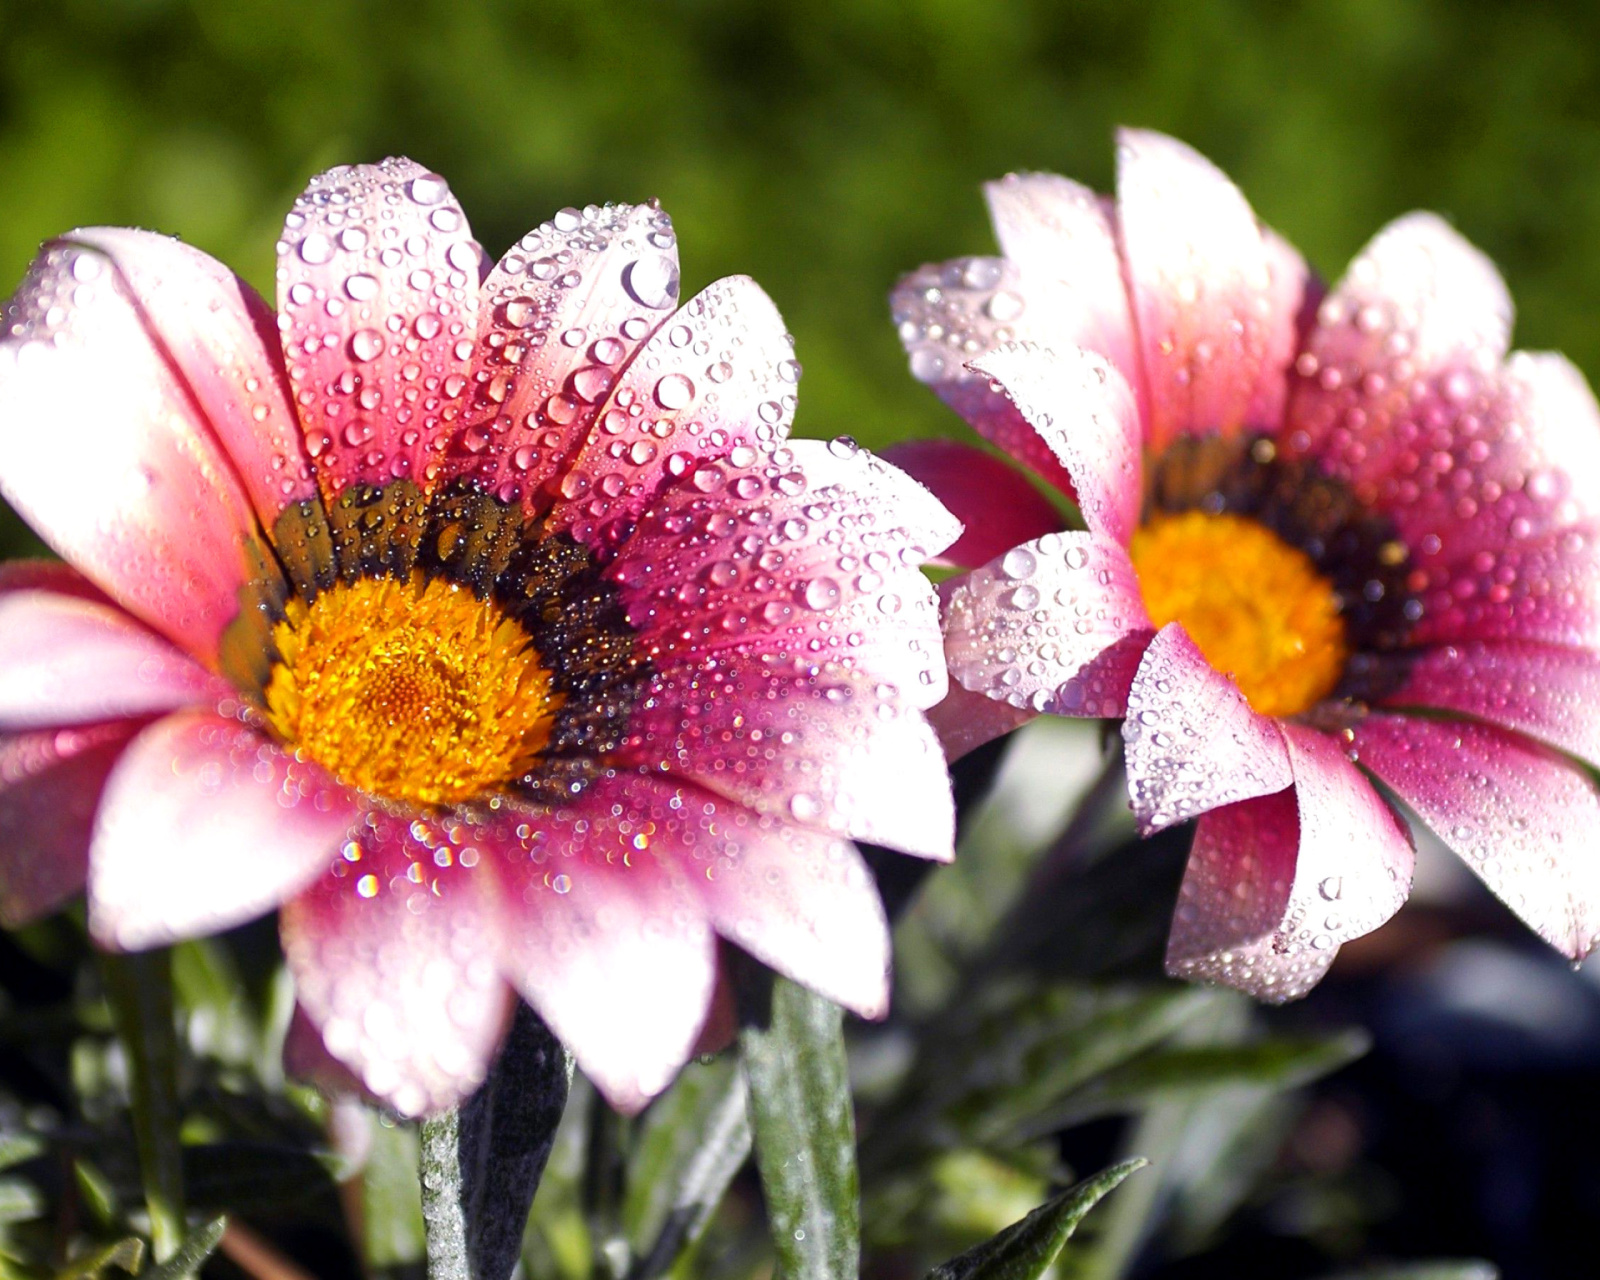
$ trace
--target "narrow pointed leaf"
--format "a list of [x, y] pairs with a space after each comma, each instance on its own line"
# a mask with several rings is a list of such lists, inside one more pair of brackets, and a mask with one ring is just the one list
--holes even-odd
[[226, 1216], [217, 1216], [186, 1236], [168, 1260], [142, 1274], [141, 1280], [178, 1280], [195, 1275], [203, 1264], [217, 1248], [226, 1229], [227, 1221]]
[[1147, 1161], [1141, 1158], [1122, 1162], [1056, 1196], [1018, 1222], [973, 1249], [931, 1270], [926, 1280], [1037, 1280], [1054, 1262], [1089, 1209]]
[[55, 1280], [95, 1280], [112, 1266], [130, 1274], [137, 1273], [144, 1257], [144, 1244], [138, 1237], [127, 1237], [94, 1249], [68, 1263], [66, 1267], [55, 1273]]
[[854, 1126], [839, 1008], [788, 980], [746, 971], [740, 983], [741, 1028], [740, 1043], [749, 1090], [749, 1112], [758, 1166], [782, 1280], [857, 1280], [859, 1250], [859, 1199]]

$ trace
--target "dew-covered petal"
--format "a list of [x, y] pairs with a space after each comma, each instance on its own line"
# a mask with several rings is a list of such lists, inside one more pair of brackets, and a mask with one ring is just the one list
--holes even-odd
[[828, 443], [800, 440], [743, 468], [726, 461], [700, 464], [686, 483], [669, 486], [641, 518], [606, 573], [619, 584], [630, 625], [651, 652], [691, 665], [698, 657], [734, 649], [750, 653], [803, 653], [810, 662], [838, 663], [892, 684], [918, 706], [930, 705], [942, 696], [946, 681], [935, 593], [918, 567], [955, 537], [960, 525], [919, 483], [845, 439]]
[[1245, 422], [1276, 435], [1285, 419], [1290, 386], [1293, 380], [1293, 361], [1304, 345], [1326, 288], [1295, 248], [1269, 227], [1260, 227], [1268, 274], [1266, 313], [1272, 318], [1266, 332], [1266, 348], [1254, 393], [1244, 415]]
[[626, 760], [694, 782], [760, 812], [821, 831], [882, 844], [913, 855], [947, 861], [953, 856], [954, 812], [942, 751], [924, 716], [892, 688], [845, 669], [733, 653], [692, 665], [659, 670], [635, 707], [630, 735], [620, 754]]
[[124, 721], [62, 729], [47, 729], [0, 735], [0, 926], [14, 928], [50, 913], [84, 886], [88, 870], [90, 835], [105, 779], [128, 741], [144, 726], [140, 721]]
[[1053, 533], [1009, 550], [986, 565], [946, 584], [946, 655], [952, 677], [968, 689], [1031, 711], [1080, 716], [1121, 716], [1125, 708], [1127, 692], [1144, 647], [1154, 629], [1142, 601], [1135, 572], [1125, 549], [1112, 539], [1088, 532]]
[[196, 657], [215, 662], [222, 633], [239, 612], [237, 593], [257, 567], [249, 557], [257, 527], [250, 503], [190, 392], [155, 339], [127, 284], [104, 253], [67, 242], [47, 245], [6, 307], [0, 342], [0, 492], [53, 547], [123, 606]]
[[912, 376], [926, 384], [979, 433], [1007, 454], [1065, 493], [1072, 492], [1068, 474], [1006, 396], [994, 390], [988, 378], [969, 369], [969, 362], [1018, 338], [1039, 342], [1062, 341], [1057, 311], [1047, 301], [1062, 292], [1047, 281], [1028, 279], [1018, 266], [1001, 258], [966, 258], [925, 266], [901, 279], [891, 294], [891, 307], [898, 334], [908, 354]]
[[1294, 787], [1213, 810], [1200, 818], [1169, 938], [1166, 967], [1173, 976], [1225, 983], [1264, 1001], [1277, 1003], [1301, 997], [1322, 977], [1341, 943], [1371, 931], [1394, 914], [1409, 892], [1414, 855], [1407, 830], [1332, 740], [1301, 725], [1282, 725], [1294, 775]]
[[378, 165], [341, 166], [315, 177], [288, 214], [278, 248], [278, 321], [286, 365], [318, 482], [329, 500], [355, 482], [381, 486], [405, 476], [427, 487], [439, 465], [431, 459], [460, 416], [477, 334], [481, 252], [445, 180], [407, 159], [388, 159]]
[[712, 859], [715, 824], [707, 822], [696, 793], [641, 774], [620, 773], [599, 778], [569, 807], [542, 814], [504, 814], [495, 829], [493, 865], [500, 879], [504, 972], [542, 1016], [614, 1107], [633, 1113], [666, 1087], [693, 1049], [707, 1014], [716, 974], [715, 940], [703, 906], [686, 885], [694, 869], [680, 864], [687, 855]]
[[187, 705], [216, 702], [229, 696], [230, 688], [175, 647], [111, 605], [49, 590], [8, 590], [0, 582], [0, 729], [11, 730], [85, 723], [159, 713]]
[[735, 466], [747, 465], [785, 441], [793, 418], [800, 369], [782, 319], [770, 298], [749, 277], [733, 276], [715, 282], [699, 293], [651, 336], [609, 389], [588, 438], [557, 484], [559, 498], [550, 516], [552, 528], [568, 530], [581, 541], [592, 542], [603, 533], [614, 540], [669, 481], [688, 475], [702, 460], [727, 456]]
[[105, 785], [91, 844], [88, 919], [94, 939], [110, 949], [141, 949], [223, 929], [259, 916], [305, 886], [324, 867], [360, 812], [354, 796], [316, 765], [297, 760], [243, 724], [205, 711], [178, 712], [151, 725], [125, 750]]
[[314, 497], [316, 492], [296, 413], [292, 405], [273, 311], [252, 287], [215, 259], [177, 240], [139, 230], [97, 227], [74, 231], [68, 239], [103, 252], [113, 262], [166, 355], [172, 361], [234, 465], [264, 527], [269, 528], [286, 505]]
[[1118, 216], [1149, 395], [1146, 445], [1158, 452], [1178, 436], [1264, 429], [1278, 424], [1246, 421], [1248, 410], [1273, 398], [1258, 391], [1264, 379], [1282, 379], [1291, 354], [1299, 304], [1283, 305], [1293, 289], [1275, 285], [1271, 268], [1283, 266], [1281, 254], [1270, 257], [1250, 206], [1238, 189], [1210, 162], [1177, 140], [1146, 131], [1122, 130], [1118, 139]]
[[532, 513], [548, 506], [553, 495], [546, 490], [588, 434], [607, 393], [642, 343], [673, 313], [678, 301], [679, 274], [675, 234], [666, 214], [653, 202], [641, 205], [611, 205], [564, 209], [522, 238], [502, 258], [485, 281], [479, 321], [479, 352], [470, 407], [455, 440], [450, 469], [470, 475], [480, 487], [506, 502], [519, 501]]
[[1103, 357], [1078, 347], [1057, 351], [1014, 344], [987, 355], [973, 365], [1002, 388], [1068, 472], [1086, 525], [1091, 531], [1126, 544], [1137, 525], [1143, 495], [1140, 456], [1141, 422], [1133, 391], [1121, 373]]
[[951, 681], [946, 697], [925, 713], [942, 746], [947, 760], [952, 762], [993, 740], [1011, 732], [1035, 717], [1035, 713], [966, 689], [957, 683]]
[[929, 438], [899, 442], [885, 450], [883, 457], [927, 487], [963, 526], [962, 535], [936, 558], [939, 563], [974, 569], [1013, 546], [1062, 528], [1063, 520], [1053, 504], [1016, 468], [975, 447], [950, 439]]
[[1491, 890], [1548, 942], [1575, 960], [1585, 957], [1600, 937], [1600, 803], [1593, 782], [1577, 767], [1554, 752], [1494, 726], [1374, 714], [1355, 727], [1354, 742], [1362, 763], [1380, 778], [1481, 877]]
[[497, 966], [497, 882], [487, 866], [478, 831], [469, 825], [403, 819], [372, 813], [306, 890], [286, 902], [280, 914], [280, 935], [300, 1006], [320, 1029], [327, 1050], [356, 1074], [365, 1088], [404, 1115], [422, 1115], [458, 1103], [481, 1082], [508, 1023], [514, 999]]
[[1253, 710], [1234, 682], [1211, 667], [1180, 623], [1172, 623], [1160, 630], [1146, 649], [1128, 694], [1127, 712], [1122, 727], [1130, 800], [1142, 833], [1149, 834], [1221, 806], [1280, 791], [1293, 781], [1288, 754], [1277, 724]]
[[0, 562], [0, 593], [27, 591], [43, 591], [109, 606], [113, 604], [109, 597], [77, 570], [64, 562], [44, 559], [21, 559]]

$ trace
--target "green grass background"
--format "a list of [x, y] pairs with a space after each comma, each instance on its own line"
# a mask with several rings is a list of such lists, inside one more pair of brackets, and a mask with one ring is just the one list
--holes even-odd
[[[447, 175], [491, 253], [563, 205], [659, 196], [679, 227], [686, 293], [730, 271], [753, 274], [779, 302], [805, 367], [797, 429], [808, 434], [851, 433], [870, 445], [961, 428], [906, 372], [884, 300], [896, 275], [922, 262], [992, 247], [977, 184], [1013, 168], [1053, 169], [1106, 188], [1112, 180], [1111, 129], [1123, 122], [1170, 130], [1212, 156], [1330, 278], [1381, 222], [1415, 206], [1441, 210], [1503, 266], [1519, 304], [1518, 345], [1562, 348], [1593, 374], [1600, 362], [1600, 5], [1389, 0], [1019, 3], [1002, 0], [543, 0], [235, 0], [0, 0], [0, 294], [13, 288], [41, 239], [79, 223], [137, 224], [177, 234], [228, 262], [270, 294], [272, 247], [283, 212], [309, 175], [331, 164], [406, 153]], [[35, 546], [14, 520], [0, 520], [0, 552]], [[62, 388], [114, 405], [116, 387]], [[70, 482], [71, 442], [63, 441], [64, 482]]]

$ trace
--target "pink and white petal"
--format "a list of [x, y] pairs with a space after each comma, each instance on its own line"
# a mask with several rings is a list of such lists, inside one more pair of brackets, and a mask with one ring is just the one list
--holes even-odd
[[795, 408], [800, 367], [794, 359], [793, 343], [772, 300], [749, 277], [733, 276], [714, 282], [691, 300], [647, 340], [610, 389], [589, 436], [558, 484], [559, 498], [549, 517], [551, 529], [569, 531], [581, 542], [618, 541], [666, 483], [691, 474], [691, 482], [711, 482], [699, 473], [708, 459], [728, 457], [735, 467], [749, 464], [786, 441]]
[[51, 591], [0, 589], [0, 731], [93, 722], [161, 713], [186, 705], [215, 704], [232, 696], [232, 688], [161, 638], [113, 606]]
[[1142, 600], [1136, 575], [1124, 546], [1094, 532], [1053, 533], [1012, 549], [983, 567], [945, 584], [946, 655], [952, 677], [964, 687], [1023, 709], [1070, 716], [1121, 716], [1141, 654], [1154, 629]]
[[1283, 306], [1283, 287], [1275, 287], [1262, 234], [1246, 198], [1213, 164], [1179, 141], [1149, 131], [1123, 130], [1118, 135], [1118, 213], [1129, 284], [1149, 392], [1146, 447], [1158, 453], [1179, 436], [1258, 431], [1278, 424], [1247, 421], [1264, 378], [1283, 376], [1268, 360], [1287, 359], [1299, 307]]
[[1280, 791], [1294, 781], [1288, 754], [1276, 722], [1254, 711], [1232, 680], [1211, 667], [1182, 626], [1173, 622], [1159, 631], [1146, 649], [1129, 692], [1127, 712], [1122, 727], [1130, 801], [1141, 832], [1147, 835], [1213, 809]]
[[630, 734], [618, 756], [634, 764], [686, 779], [761, 813], [829, 833], [885, 845], [912, 855], [948, 862], [953, 856], [954, 808], [941, 749], [925, 717], [893, 689], [847, 669], [761, 659], [734, 652], [693, 665], [659, 670], [635, 707]]
[[119, 272], [168, 358], [177, 368], [239, 474], [264, 527], [269, 529], [285, 506], [317, 496], [287, 380], [273, 312], [252, 287], [215, 259], [177, 240], [139, 230], [97, 227], [72, 231], [69, 240], [105, 253]]
[[931, 438], [900, 442], [887, 448], [882, 457], [926, 486], [963, 526], [962, 535], [933, 562], [974, 569], [1009, 548], [1063, 528], [1063, 519], [1052, 503], [1015, 468], [974, 447], [955, 440]]
[[1011, 458], [1070, 496], [1071, 479], [1008, 398], [993, 389], [989, 379], [968, 368], [970, 360], [1019, 338], [1041, 342], [1060, 341], [1061, 318], [1049, 303], [1063, 291], [1047, 280], [1027, 278], [1015, 264], [998, 258], [966, 258], [925, 266], [901, 279], [891, 294], [891, 312], [915, 378], [928, 385], [977, 432]]
[[1323, 302], [1296, 368], [1285, 440], [1292, 455], [1309, 457], [1326, 471], [1362, 490], [1392, 476], [1401, 484], [1421, 467], [1417, 480], [1430, 484], [1427, 468], [1440, 438], [1450, 439], [1457, 406], [1492, 380], [1507, 350], [1512, 318], [1511, 300], [1494, 265], [1435, 214], [1412, 213], [1389, 224], [1357, 255], [1343, 280]]
[[255, 571], [246, 554], [257, 534], [249, 498], [114, 264], [97, 250], [58, 241], [46, 247], [5, 309], [0, 347], [0, 492], [53, 547], [125, 608], [207, 663], [215, 662], [222, 633], [239, 612], [238, 590]]
[[84, 887], [88, 869], [90, 836], [104, 781], [128, 741], [144, 726], [140, 721], [125, 721], [63, 729], [46, 729], [16, 734], [0, 734], [0, 926], [14, 928], [50, 913]]
[[1354, 728], [1354, 742], [1362, 763], [1378, 776], [1483, 879], [1492, 891], [1545, 940], [1574, 960], [1584, 958], [1600, 939], [1600, 797], [1588, 775], [1555, 752], [1493, 726], [1385, 715], [1370, 715]]
[[1600, 767], [1600, 721], [1591, 710], [1600, 703], [1600, 656], [1590, 650], [1514, 641], [1493, 641], [1440, 646], [1420, 652], [1400, 654], [1391, 660], [1399, 685], [1381, 699], [1384, 705], [1396, 709], [1412, 707], [1453, 711], [1524, 733]]
[[548, 507], [552, 495], [545, 491], [589, 433], [605, 395], [639, 347], [677, 307], [679, 275], [675, 234], [666, 214], [653, 202], [641, 205], [610, 205], [564, 210], [522, 238], [491, 271], [484, 285], [479, 321], [479, 368], [465, 425], [459, 430], [447, 470], [471, 475], [479, 487], [507, 502], [520, 501], [531, 514]]
[[944, 750], [947, 761], [952, 762], [993, 740], [1013, 731], [1034, 718], [1035, 713], [966, 689], [952, 682], [945, 698], [925, 713]]
[[951, 546], [962, 533], [962, 524], [925, 485], [904, 470], [856, 443], [845, 435], [830, 440], [792, 439], [773, 459], [781, 466], [785, 457], [802, 471], [812, 491], [835, 491], [853, 500], [859, 508], [874, 510], [878, 526], [894, 531], [900, 546], [898, 554], [902, 561], [919, 565]]
[[503, 962], [508, 977], [539, 1012], [613, 1106], [634, 1113], [666, 1086], [689, 1056], [706, 1020], [716, 976], [716, 943], [704, 909], [687, 887], [688, 870], [677, 863], [697, 844], [707, 823], [700, 802], [664, 781], [632, 772], [597, 779], [571, 807], [502, 823], [491, 862], [501, 880]]
[[1052, 319], [1048, 326], [1036, 322], [1034, 335], [1017, 334], [1060, 349], [1073, 345], [1097, 352], [1117, 368], [1144, 406], [1144, 373], [1126, 284], [1113, 203], [1084, 186], [1055, 174], [1012, 174], [984, 187], [996, 235], [1005, 257], [1015, 263], [1030, 285], [1040, 286]]
[[261, 915], [306, 886], [325, 867], [361, 812], [357, 798], [315, 764], [299, 761], [243, 724], [208, 711], [174, 713], [145, 729], [122, 754], [104, 787], [90, 847], [89, 926], [99, 944], [117, 950], [143, 949], [228, 928]]
[[301, 1006], [296, 1002], [285, 1035], [282, 1051], [283, 1069], [291, 1077], [314, 1085], [330, 1095], [364, 1095], [381, 1105], [381, 1101], [368, 1094], [358, 1076], [328, 1051], [321, 1031]]
[[1017, 344], [1002, 348], [973, 363], [975, 370], [991, 378], [1009, 396], [1069, 473], [1088, 530], [1126, 545], [1137, 526], [1142, 499], [1141, 422], [1133, 391], [1118, 369], [1100, 356], [1081, 348], [1067, 348], [1060, 352]]
[[403, 477], [429, 488], [440, 464], [432, 459], [461, 414], [477, 332], [481, 250], [445, 181], [409, 159], [389, 159], [377, 165], [341, 166], [314, 177], [291, 211], [278, 244], [278, 320], [284, 357], [318, 483], [329, 501], [355, 482], [381, 486]]
[[41, 559], [25, 559], [0, 562], [0, 597], [10, 592], [27, 591], [43, 591], [114, 607], [109, 597], [73, 567], [61, 561]]
[[279, 932], [300, 1005], [320, 1029], [326, 1049], [355, 1073], [365, 1088], [405, 1115], [419, 1116], [459, 1103], [483, 1080], [509, 1022], [515, 1002], [497, 964], [498, 882], [481, 859], [490, 855], [483, 832], [469, 827], [370, 813], [340, 854], [324, 862], [324, 873], [281, 909]]
[[1325, 288], [1297, 250], [1269, 227], [1260, 227], [1268, 272], [1266, 307], [1270, 317], [1260, 375], [1243, 420], [1275, 436], [1280, 433], [1285, 419], [1293, 364], [1309, 333]]
[[1297, 724], [1281, 725], [1295, 778], [1293, 788], [1215, 810], [1201, 817], [1168, 943], [1167, 971], [1175, 976], [1221, 982], [1275, 1004], [1303, 996], [1323, 975], [1340, 945], [1377, 927], [1396, 911], [1409, 893], [1414, 857], [1408, 831], [1331, 738]]

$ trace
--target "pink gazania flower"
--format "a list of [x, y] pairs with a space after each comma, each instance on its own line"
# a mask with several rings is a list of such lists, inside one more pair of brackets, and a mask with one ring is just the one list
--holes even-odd
[[1122, 134], [1115, 202], [1055, 175], [1012, 175], [986, 189], [1003, 256], [927, 266], [901, 282], [892, 303], [913, 370], [988, 439], [1078, 507], [1085, 530], [1065, 531], [1057, 507], [1015, 469], [954, 441], [913, 444], [898, 455], [968, 526], [950, 557], [973, 571], [946, 584], [946, 652], [957, 689], [933, 714], [954, 754], [1039, 712], [1121, 718], [1131, 805], [1145, 833], [1199, 817], [1166, 956], [1171, 974], [1230, 983], [1267, 1000], [1293, 999], [1316, 984], [1341, 944], [1380, 925], [1408, 895], [1414, 859], [1408, 831], [1373, 782], [1397, 796], [1542, 937], [1574, 959], [1589, 953], [1600, 929], [1600, 802], [1582, 762], [1600, 766], [1600, 413], [1581, 375], [1557, 354], [1506, 354], [1513, 308], [1495, 268], [1437, 217], [1413, 213], [1383, 229], [1325, 298], [1296, 251], [1257, 221], [1241, 193], [1202, 156], [1160, 134]]
[[224, 267], [183, 244], [131, 229], [80, 230], [46, 246], [6, 311], [0, 339], [0, 490], [71, 565], [11, 565], [0, 580], [0, 905], [10, 924], [40, 915], [87, 883], [90, 931], [107, 948], [144, 948], [224, 928], [281, 906], [281, 935], [300, 1004], [332, 1054], [399, 1111], [419, 1114], [451, 1103], [482, 1078], [518, 992], [534, 1005], [613, 1103], [634, 1109], [663, 1087], [694, 1045], [713, 993], [718, 934], [865, 1017], [885, 1012], [889, 945], [881, 906], [852, 838], [934, 859], [951, 856], [953, 809], [938, 742], [921, 711], [945, 692], [935, 598], [917, 566], [960, 528], [920, 486], [847, 442], [786, 441], [799, 371], [777, 310], [747, 277], [717, 281], [678, 310], [674, 231], [656, 204], [565, 209], [490, 266], [443, 179], [404, 159], [322, 174], [294, 205], [278, 247], [278, 315]]

